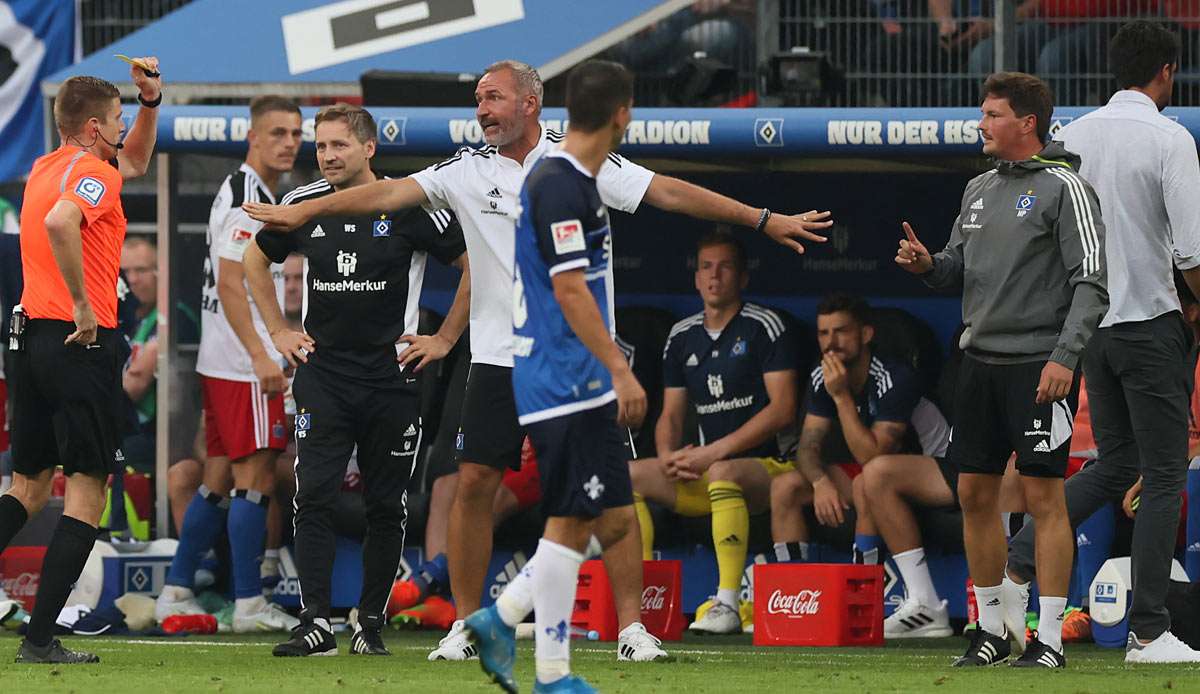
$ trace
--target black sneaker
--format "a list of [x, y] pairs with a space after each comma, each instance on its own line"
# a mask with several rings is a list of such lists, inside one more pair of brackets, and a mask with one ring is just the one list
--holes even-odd
[[987, 666], [996, 664], [1007, 660], [1011, 653], [1011, 646], [1006, 635], [997, 636], [983, 630], [980, 625], [976, 624], [970, 643], [964, 655], [954, 661], [953, 666], [959, 667]]
[[1036, 636], [1029, 641], [1022, 657], [1010, 664], [1014, 667], [1020, 667], [1033, 668], [1037, 667], [1046, 668], [1065, 668], [1066, 664], [1065, 656], [1038, 640]]
[[291, 639], [274, 647], [272, 654], [277, 657], [333, 656], [337, 655], [337, 647], [334, 635], [330, 632], [312, 622], [303, 622], [293, 629]]
[[351, 652], [355, 654], [377, 656], [388, 656], [392, 655], [384, 644], [380, 631], [376, 630], [359, 628], [353, 633], [351, 644]]
[[35, 646], [26, 639], [23, 639], [14, 662], [19, 663], [52, 664], [71, 664], [100, 663], [100, 658], [94, 654], [69, 650], [62, 645], [60, 639], [53, 639], [48, 645], [41, 647]]

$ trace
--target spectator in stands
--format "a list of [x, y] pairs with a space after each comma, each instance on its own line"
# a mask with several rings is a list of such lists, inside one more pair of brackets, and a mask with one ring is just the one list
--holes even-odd
[[[1016, 64], [1006, 65], [1006, 69], [1037, 74], [1051, 86], [1057, 104], [1081, 103], [1088, 96], [1084, 93], [1068, 92], [1066, 76], [1094, 71], [1104, 64], [1108, 42], [1118, 26], [1113, 22], [1099, 21], [1111, 16], [1123, 16], [1135, 11], [1139, 3], [1135, 0], [1022, 0], [1016, 10]], [[968, 71], [977, 78], [994, 72], [992, 20], [982, 20], [972, 25], [971, 29], [980, 39], [970, 53]]]
[[[782, 319], [772, 311], [741, 299], [749, 278], [744, 248], [729, 232], [713, 231], [698, 242], [695, 285], [704, 302], [704, 310], [675, 324], [663, 352], [664, 388], [662, 412], [654, 432], [658, 457], [630, 462], [644, 556], [648, 559], [653, 546], [653, 524], [645, 501], [655, 501], [684, 516], [712, 515], [712, 533], [719, 570], [718, 592], [710, 604], [702, 605], [690, 630], [702, 633], [737, 633], [743, 629], [738, 596], [747, 553], [750, 512], [761, 512], [769, 505], [771, 478], [795, 468], [783, 458], [775, 437], [794, 421], [796, 406], [796, 349]], [[699, 419], [700, 445], [683, 445], [689, 402]]]
[[879, 564], [881, 542], [872, 510], [866, 500], [862, 470], [880, 456], [901, 452], [922, 454], [931, 457], [944, 455], [950, 429], [936, 406], [922, 396], [919, 376], [906, 363], [882, 359], [874, 354], [871, 343], [874, 336], [868, 303], [856, 296], [835, 293], [823, 300], [817, 309], [817, 335], [822, 361], [810, 374], [805, 412], [797, 455], [797, 469], [775, 477], [771, 486], [772, 529], [778, 561], [804, 561], [808, 559], [808, 530], [803, 509], [811, 503], [817, 522], [829, 527], [842, 526], [852, 505], [855, 510], [854, 558], [856, 563]]
[[[150, 474], [154, 470], [157, 402], [155, 386], [159, 351], [157, 337], [159, 318], [157, 307], [158, 280], [157, 263], [157, 247], [153, 240], [144, 236], [128, 236], [121, 251], [120, 267], [128, 283], [129, 291], [137, 298], [136, 324], [130, 337], [131, 352], [122, 375], [123, 389], [135, 413], [136, 424], [123, 440], [121, 449], [125, 456], [126, 464], [139, 472]], [[181, 301], [176, 303], [172, 325], [179, 343], [196, 343], [199, 338], [198, 318], [190, 306]]]
[[971, 25], [961, 27], [956, 18], [968, 3], [964, 0], [871, 0], [871, 5], [880, 21], [879, 34], [870, 41], [865, 52], [865, 70], [880, 75], [904, 74], [910, 78], [905, 80], [879, 79], [878, 83], [883, 91], [879, 96], [891, 106], [932, 106], [941, 104], [939, 83], [947, 80], [960, 69], [961, 51], [953, 50], [961, 42], [960, 35], [969, 30]]

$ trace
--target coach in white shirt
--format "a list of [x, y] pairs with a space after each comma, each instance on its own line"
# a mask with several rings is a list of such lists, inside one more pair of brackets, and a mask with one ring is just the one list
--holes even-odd
[[[1183, 319], [1173, 279], [1173, 266], [1181, 271], [1192, 292], [1200, 296], [1200, 172], [1195, 141], [1186, 128], [1159, 113], [1169, 103], [1181, 49], [1179, 37], [1158, 24], [1139, 20], [1124, 26], [1112, 41], [1109, 60], [1121, 89], [1103, 107], [1070, 123], [1055, 136], [1067, 149], [1082, 156], [1081, 175], [1095, 187], [1104, 213], [1110, 306], [1082, 359], [1093, 426], [1099, 450], [1098, 460], [1069, 479], [1064, 489], [1073, 529], [1103, 506], [1120, 499], [1141, 473], [1144, 483], [1132, 538], [1132, 594], [1126, 662], [1200, 662], [1200, 655], [1170, 634], [1171, 621], [1165, 604], [1187, 469], [1189, 406], [1193, 377], [1193, 335]], [[1029, 524], [1011, 541], [1005, 597], [1008, 628], [1012, 630], [1028, 596], [1027, 580], [1034, 576], [1034, 532]]]
[[[246, 205], [252, 217], [277, 227], [294, 228], [314, 216], [393, 210], [419, 205], [454, 210], [463, 228], [472, 269], [470, 332], [473, 366], [468, 380], [458, 444], [459, 480], [449, 525], [448, 554], [451, 587], [459, 620], [429, 659], [463, 660], [475, 654], [460, 621], [479, 607], [492, 541], [492, 502], [506, 467], [517, 467], [524, 433], [517, 422], [511, 385], [514, 243], [519, 194], [525, 175], [545, 152], [558, 147], [563, 135], [540, 127], [543, 87], [537, 71], [518, 61], [501, 61], [488, 67], [476, 88], [477, 116], [488, 146], [460, 149], [453, 157], [404, 179], [374, 183], [292, 206]], [[830, 226], [829, 213], [813, 211], [797, 215], [772, 214], [678, 179], [654, 173], [613, 153], [596, 180], [604, 204], [632, 213], [643, 201], [664, 210], [686, 213], [702, 219], [751, 227], [798, 251], [804, 250], [797, 239], [825, 241], [816, 233]], [[646, 660], [667, 656], [640, 626], [640, 538], [632, 532], [604, 557], [614, 578], [615, 603], [622, 630], [618, 643], [619, 659]], [[436, 359], [448, 352], [451, 346], [418, 336], [403, 356], [406, 360], [419, 353]]]

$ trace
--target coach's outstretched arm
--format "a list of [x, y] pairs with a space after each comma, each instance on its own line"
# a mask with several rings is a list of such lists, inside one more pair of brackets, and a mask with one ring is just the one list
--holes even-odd
[[399, 179], [387, 179], [348, 188], [331, 194], [289, 205], [274, 205], [251, 202], [243, 202], [242, 209], [252, 218], [262, 222], [272, 229], [291, 230], [316, 217], [372, 214], [382, 211], [391, 212], [428, 204], [428, 199], [422, 187], [410, 177]]
[[[655, 207], [668, 211], [682, 213], [700, 219], [757, 229], [764, 213], [764, 208], [755, 208], [721, 194], [671, 176], [655, 174], [645, 192], [644, 201]], [[831, 212], [811, 210], [804, 213], [793, 215], [768, 213], [761, 230], [775, 241], [800, 253], [804, 253], [804, 247], [797, 239], [819, 242], [826, 242], [827, 238], [816, 233], [832, 226]]]
[[[158, 112], [157, 106], [161, 96], [161, 76], [150, 77], [139, 67], [131, 64], [131, 76], [135, 85], [139, 90], [141, 100], [155, 105], [148, 107], [143, 105], [139, 109], [135, 120], [123, 142], [123, 147], [117, 154], [119, 172], [125, 180], [143, 176], [147, 170], [156, 143]], [[157, 72], [159, 64], [157, 57], [146, 57], [138, 59]]]

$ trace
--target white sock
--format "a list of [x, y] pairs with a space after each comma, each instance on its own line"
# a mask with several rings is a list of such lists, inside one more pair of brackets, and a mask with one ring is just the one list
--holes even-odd
[[536, 562], [536, 570], [530, 573], [535, 614], [535, 638], [536, 678], [544, 684], [549, 684], [570, 674], [569, 660], [570, 648], [570, 624], [577, 586], [579, 569], [584, 555], [569, 548], [542, 538], [532, 562]]
[[265, 604], [265, 599], [260, 595], [247, 598], [237, 598], [235, 601], [235, 612], [242, 614], [255, 610], [261, 609]]
[[523, 621], [533, 609], [535, 582], [532, 577], [534, 561], [537, 557], [537, 553], [524, 565], [518, 574], [506, 587], [496, 601], [497, 612], [505, 624], [514, 628]]
[[1062, 597], [1039, 597], [1040, 610], [1037, 637], [1042, 643], [1061, 654], [1063, 650], [1062, 639], [1062, 629], [1065, 610], [1068, 598]]
[[896, 564], [904, 581], [908, 596], [917, 600], [920, 604], [930, 607], [937, 607], [940, 603], [928, 566], [923, 548], [920, 547], [897, 554], [892, 557]]
[[313, 624], [328, 633], [332, 633], [332, 629], [329, 620], [325, 618], [316, 618], [313, 620]]
[[735, 610], [739, 609], [738, 591], [731, 589], [724, 589], [718, 588], [716, 596], [716, 600], [725, 604]]
[[194, 593], [192, 589], [180, 586], [168, 585], [164, 586], [160, 594], [160, 598], [165, 602], [178, 602], [194, 598]]
[[974, 590], [976, 597], [979, 614], [979, 624], [982, 629], [996, 636], [1003, 636], [1005, 632], [1003, 621], [1003, 610], [1002, 589], [1001, 585], [986, 587], [975, 585]]

